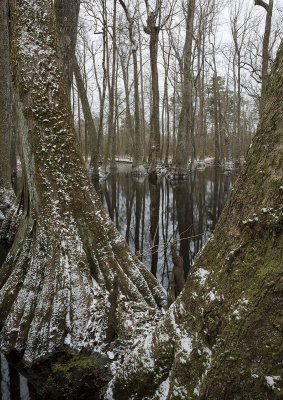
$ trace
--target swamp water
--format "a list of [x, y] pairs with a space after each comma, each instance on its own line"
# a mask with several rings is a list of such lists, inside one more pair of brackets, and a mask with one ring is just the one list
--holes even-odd
[[[167, 290], [172, 268], [172, 264], [169, 241], [176, 241], [177, 250], [184, 260], [184, 267], [186, 276], [198, 251], [202, 248], [211, 235], [225, 203], [238, 172], [237, 170], [228, 171], [215, 167], [209, 167], [203, 170], [195, 170], [186, 181], [172, 182], [163, 177], [158, 178], [156, 185], [149, 183], [148, 177], [134, 178], [131, 174], [131, 166], [120, 166], [117, 172], [111, 173], [106, 180], [95, 184], [97, 190], [106, 209], [117, 228], [126, 239], [130, 247]], [[7, 364], [5, 357], [1, 354], [1, 385], [0, 400], [18, 400], [38, 399], [37, 395], [24, 377]], [[0, 246], [0, 266], [5, 259], [7, 252], [6, 247]]]
[[148, 177], [136, 178], [131, 176], [131, 167], [125, 166], [119, 168], [118, 172], [110, 174], [106, 181], [96, 184], [96, 188], [99, 193], [105, 207], [117, 228], [129, 244], [132, 251], [138, 254], [143, 263], [157, 278], [162, 285], [167, 289], [171, 271], [173, 267], [170, 250], [170, 241], [176, 241], [177, 250], [184, 260], [185, 277], [186, 277], [196, 255], [211, 236], [238, 172], [237, 170], [228, 171], [215, 167], [209, 167], [203, 170], [196, 170], [189, 175], [189, 179], [184, 181], [170, 181], [164, 177], [160, 177], [156, 184], [149, 183]]

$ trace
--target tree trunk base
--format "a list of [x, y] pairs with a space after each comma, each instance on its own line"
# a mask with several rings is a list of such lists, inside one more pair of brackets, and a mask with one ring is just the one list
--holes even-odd
[[142, 165], [133, 166], [132, 169], [132, 175], [135, 177], [142, 177], [147, 175], [148, 173], [145, 167], [141, 164]]
[[169, 180], [174, 180], [178, 181], [183, 180], [187, 180], [189, 177], [189, 169], [187, 168], [183, 168], [173, 167], [168, 173], [167, 175], [166, 175]]

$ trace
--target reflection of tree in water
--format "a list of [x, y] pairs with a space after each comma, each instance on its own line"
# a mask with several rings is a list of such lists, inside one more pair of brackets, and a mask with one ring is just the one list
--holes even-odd
[[142, 200], [143, 184], [141, 183], [137, 180], [134, 181], [135, 195], [136, 204], [135, 209], [135, 252], [139, 252], [141, 247], [140, 244], [140, 226], [141, 214]]
[[126, 239], [133, 251], [140, 251], [142, 260], [163, 285], [166, 289], [172, 268], [171, 254], [166, 244], [173, 238], [177, 240], [177, 250], [184, 259], [185, 273], [186, 277], [195, 256], [206, 242], [215, 226], [226, 200], [229, 191], [236, 175], [233, 171], [231, 175], [224, 175], [222, 168], [206, 168], [205, 171], [196, 171], [190, 175], [188, 181], [171, 182], [164, 178], [160, 178], [157, 184], [149, 183], [147, 178], [140, 180], [133, 178], [130, 173], [119, 172], [110, 175], [106, 182], [100, 184], [100, 191], [105, 206], [118, 228]]
[[169, 237], [169, 217], [170, 213], [169, 186], [169, 182], [165, 179], [165, 184], [161, 186], [162, 190], [162, 208], [161, 219], [162, 229], [161, 227], [163, 245], [161, 249], [163, 248], [163, 261], [164, 259], [163, 267], [163, 271], [161, 281], [162, 285], [166, 286], [164, 280], [166, 276], [166, 281], [169, 281], [169, 274], [170, 254], [168, 253], [169, 247], [169, 243], [172, 238], [173, 237]]
[[[193, 225], [193, 215], [192, 210], [193, 204], [192, 200], [193, 190], [188, 190], [188, 186], [186, 182], [179, 182], [173, 185], [174, 200], [176, 204], [176, 208], [178, 225], [178, 232], [175, 239], [180, 239], [177, 248], [180, 254], [184, 261], [184, 265], [185, 277], [187, 276], [190, 263], [189, 261], [190, 257], [190, 244], [189, 239], [186, 239], [186, 237], [191, 236]], [[191, 181], [192, 177], [190, 174], [189, 178]]]
[[151, 271], [154, 276], [158, 275], [157, 274], [158, 256], [159, 234], [159, 225], [160, 203], [160, 186], [159, 182], [154, 183], [149, 183], [150, 197], [150, 227], [151, 245], [152, 249], [151, 262]]

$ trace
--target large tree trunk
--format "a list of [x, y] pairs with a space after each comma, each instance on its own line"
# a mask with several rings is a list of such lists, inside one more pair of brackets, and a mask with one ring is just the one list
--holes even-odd
[[130, 251], [127, 245], [106, 214], [90, 181], [75, 142], [75, 135], [62, 61], [58, 53], [54, 13], [51, 2], [47, 0], [14, 0], [12, 10], [13, 22], [11, 62], [19, 97], [18, 113], [22, 134], [21, 138], [26, 176], [26, 184], [24, 189], [23, 216], [12, 248], [0, 271], [0, 290], [1, 351], [8, 355], [12, 353], [27, 363], [32, 363], [55, 352], [65, 346], [78, 350], [88, 347], [94, 342], [97, 326], [91, 334], [87, 328], [92, 313], [91, 307], [95, 302], [95, 298], [100, 290], [110, 290], [115, 275], [118, 279], [120, 291], [131, 299], [148, 304], [154, 307], [164, 301], [164, 292], [155, 279]]
[[282, 148], [283, 114], [283, 85], [283, 41], [275, 63], [267, 94], [267, 100], [253, 144], [248, 154], [247, 160], [233, 189], [212, 237], [196, 260], [183, 291], [156, 329], [135, 350], [126, 360], [116, 376], [108, 397], [112, 399], [202, 399], [256, 399], [260, 400], [280, 398], [283, 389], [280, 375], [282, 371], [282, 317], [278, 311], [282, 308], [282, 255], [283, 245], [282, 222], [282, 160], [279, 155]]

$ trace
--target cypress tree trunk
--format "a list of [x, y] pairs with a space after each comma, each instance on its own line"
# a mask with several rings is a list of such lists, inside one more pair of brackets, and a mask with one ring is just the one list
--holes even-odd
[[184, 81], [182, 97], [182, 103], [177, 138], [176, 154], [173, 160], [173, 167], [172, 171], [174, 179], [188, 179], [188, 167], [190, 148], [191, 146], [191, 160], [193, 163], [195, 154], [194, 134], [193, 129], [194, 125], [193, 120], [194, 117], [193, 112], [193, 96], [192, 89], [193, 91], [192, 72], [192, 51], [193, 27], [195, 8], [195, 0], [189, 0], [187, 4], [188, 11], [186, 23], [186, 36], [184, 48]]
[[160, 132], [159, 109], [159, 95], [158, 72], [157, 60], [158, 58], [158, 42], [160, 27], [157, 23], [157, 14], [153, 12], [149, 12], [147, 18], [147, 24], [144, 28], [145, 33], [150, 34], [150, 54], [151, 76], [151, 81], [152, 101], [150, 119], [150, 142], [151, 148], [150, 161], [150, 165], [149, 174], [152, 180], [156, 180], [157, 168], [157, 164], [160, 164], [161, 159], [160, 148]]
[[78, 63], [75, 57], [74, 64], [74, 73], [77, 85], [78, 92], [80, 97], [84, 115], [85, 119], [92, 142], [93, 146], [92, 153], [92, 161], [91, 165], [92, 173], [92, 177], [95, 181], [99, 179], [99, 172], [98, 168], [99, 156], [98, 141], [98, 137], [96, 129], [88, 100], [86, 90], [84, 85], [83, 80]]
[[261, 94], [260, 105], [260, 113], [265, 105], [266, 97], [266, 90], [268, 75], [269, 52], [269, 45], [271, 29], [272, 22], [273, 4], [273, 0], [269, 0], [268, 3], [262, 0], [255, 0], [255, 4], [263, 7], [266, 11], [265, 31], [264, 32], [262, 52], [262, 66], [261, 70], [262, 80]]
[[194, 263], [182, 294], [170, 308], [161, 322], [142, 344], [127, 358], [108, 391], [108, 399], [199, 399], [205, 400], [232, 399], [260, 400], [280, 398], [283, 388], [280, 376], [282, 371], [282, 317], [278, 311], [282, 308], [282, 253], [283, 249], [282, 188], [282, 177], [283, 89], [283, 41], [275, 62], [267, 91], [267, 101], [245, 165], [232, 191], [218, 223], [214, 234]]
[[12, 5], [12, 50], [11, 62], [19, 97], [18, 115], [22, 133], [21, 138], [26, 177], [23, 200], [23, 216], [12, 248], [0, 271], [0, 314], [1, 328], [0, 339], [1, 351], [8, 355], [12, 353], [25, 362], [30, 364], [53, 353], [64, 346], [78, 351], [89, 346], [96, 334], [86, 331], [92, 313], [91, 308], [97, 293], [100, 289], [110, 290], [115, 274], [118, 278], [120, 291], [132, 299], [154, 306], [164, 301], [164, 292], [154, 278], [130, 251], [126, 243], [107, 216], [94, 189], [90, 183], [82, 158], [77, 149], [67, 86], [62, 61], [58, 52], [55, 20], [53, 6], [49, 0], [13, 0]]

